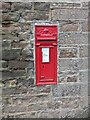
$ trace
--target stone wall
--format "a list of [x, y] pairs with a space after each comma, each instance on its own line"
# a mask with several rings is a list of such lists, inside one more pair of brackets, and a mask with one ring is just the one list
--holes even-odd
[[[1, 72], [2, 70], [2, 84], [3, 88], [2, 97], [3, 106], [2, 107], [3, 117], [26, 118], [50, 118], [73, 117], [78, 117], [78, 114], [82, 113], [88, 105], [88, 13], [89, 11], [88, 6], [88, 2], [74, 3], [61, 2], [57, 3], [51, 2], [53, 3], [45, 2], [47, 3], [41, 2], [29, 2], [25, 3], [21, 2], [0, 2], [0, 8], [2, 5], [2, 60], [0, 61], [2, 65]], [[58, 45], [58, 81], [57, 85], [46, 85], [36, 86], [35, 82], [34, 67], [34, 23], [45, 22], [49, 23], [56, 22], [58, 23], [59, 30]], [[86, 113], [84, 117], [88, 117]]]

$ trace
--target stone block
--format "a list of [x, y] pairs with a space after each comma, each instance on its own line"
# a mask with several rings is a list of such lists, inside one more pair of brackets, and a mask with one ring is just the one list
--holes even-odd
[[39, 111], [37, 112], [38, 118], [59, 118], [60, 110], [46, 110], [42, 111]]
[[36, 90], [38, 94], [41, 93], [50, 93], [51, 89], [50, 90], [50, 85], [42, 85], [38, 87], [36, 87]]
[[86, 9], [84, 8], [88, 9], [89, 7], [89, 3], [87, 2], [82, 2], [82, 8], [83, 8]]
[[2, 12], [6, 12], [11, 10], [11, 6], [9, 2], [2, 2]]
[[70, 83], [68, 84], [62, 83], [64, 84], [58, 84], [58, 86], [53, 86], [52, 90], [54, 98], [55, 97], [59, 97], [62, 96], [60, 97], [69, 96], [74, 96], [81, 95], [81, 89], [82, 85], [77, 83], [71, 84]]
[[78, 50], [76, 49], [78, 48], [65, 48], [61, 47], [60, 52], [60, 58], [65, 58], [69, 57], [70, 58], [77, 57]]
[[72, 31], [76, 32], [74, 31], [79, 31], [79, 21], [73, 21], [67, 20], [69, 21], [61, 21], [60, 24], [60, 31], [63, 32], [68, 32]]
[[54, 99], [54, 101], [53, 102], [49, 102], [47, 103], [47, 107], [50, 109], [57, 110], [55, 109], [68, 108], [72, 109], [70, 108], [74, 109], [78, 108], [82, 105], [81, 104], [82, 101], [80, 97], [64, 97], [62, 98], [63, 97], [60, 98], [56, 99], [58, 98]]
[[26, 9], [31, 10], [32, 8], [32, 3], [30, 2], [13, 2], [11, 7], [11, 11], [12, 11], [25, 10]]
[[9, 28], [11, 26], [12, 22], [10, 21], [2, 21], [2, 29], [4, 27], [8, 27]]
[[64, 83], [69, 82], [77, 82], [79, 78], [78, 72], [73, 71], [75, 72], [71, 71], [68, 72], [66, 71], [62, 72], [59, 72], [58, 75], [58, 82], [61, 83], [66, 82]]
[[14, 113], [17, 112], [15, 113], [19, 112], [23, 112], [27, 111], [27, 106], [25, 105], [26, 106], [18, 105], [6, 105], [8, 106], [4, 106], [3, 111], [5, 113]]
[[10, 34], [10, 33], [7, 28], [3, 27], [2, 28], [2, 35], [9, 34]]
[[24, 41], [29, 41], [30, 37], [30, 31], [25, 31], [27, 32], [19, 32], [18, 35], [19, 40]]
[[33, 111], [31, 112], [22, 113], [15, 115], [15, 118], [37, 118], [37, 112], [36, 111]]
[[10, 34], [12, 35], [16, 35], [17, 37], [17, 35], [21, 30], [21, 26], [17, 23], [13, 23], [15, 24], [11, 24], [11, 25], [8, 30], [9, 30]]
[[2, 2], [0, 0], [0, 11], [2, 8]]
[[47, 11], [49, 11], [50, 7], [50, 3], [46, 2], [42, 2], [38, 3], [40, 2], [35, 2], [34, 5], [34, 10]]
[[7, 79], [12, 78], [23, 76], [26, 74], [25, 70], [11, 70], [13, 71], [9, 70], [6, 70], [2, 71], [2, 78], [3, 80]]
[[8, 35], [9, 34], [14, 35], [18, 36], [17, 35], [21, 30], [21, 28], [19, 24], [17, 23], [7, 24], [7, 25], [3, 23], [2, 32], [3, 35]]
[[17, 35], [5, 34], [6, 35], [2, 35], [2, 39], [4, 40], [11, 41], [11, 42], [14, 41], [19, 41], [19, 39]]
[[26, 21], [30, 20], [28, 21], [33, 20], [48, 20], [49, 16], [48, 14], [50, 14], [46, 11], [35, 11], [33, 12], [29, 11], [25, 11], [22, 16], [23, 16], [23, 17]]
[[63, 98], [61, 101], [61, 107], [64, 108], [70, 108], [75, 109], [80, 107], [81, 103], [81, 98], [77, 97], [75, 98]]
[[9, 61], [8, 67], [14, 69], [25, 69], [29, 64], [29, 62], [23, 61]]
[[55, 110], [60, 109], [61, 104], [62, 103], [58, 102], [53, 101], [55, 102], [49, 101], [51, 102], [47, 102], [47, 109]]
[[59, 20], [72, 19], [87, 19], [88, 17], [88, 10], [86, 9], [72, 8], [74, 9], [56, 9], [52, 10], [52, 20]]
[[33, 58], [33, 52], [31, 48], [30, 50], [31, 46], [29, 45], [27, 46], [23, 49], [21, 53], [22, 59], [29, 58]]
[[83, 33], [85, 34], [81, 34], [81, 38], [79, 40], [79, 44], [88, 44], [88, 33]]
[[7, 96], [16, 95], [20, 94], [18, 95], [22, 94], [26, 94], [28, 92], [28, 88], [26, 87], [12, 87], [10, 88], [6, 87], [8, 88], [3, 88], [2, 95], [6, 97]]
[[12, 44], [12, 48], [20, 48], [24, 49], [28, 44], [28, 43], [24, 41], [19, 41], [21, 42], [17, 41], [13, 41]]
[[86, 33], [60, 33], [60, 44], [88, 44], [88, 34]]
[[88, 19], [81, 21], [82, 29], [83, 32], [88, 32], [89, 30], [89, 25], [90, 21], [89, 23]]
[[79, 34], [69, 33], [61, 33], [60, 36], [60, 44], [78, 44], [78, 36], [80, 39], [79, 35], [80, 36]]
[[31, 26], [31, 22], [23, 22], [25, 23], [21, 23], [21, 30], [24, 32], [29, 31], [30, 33], [32, 29]]
[[2, 19], [3, 23], [5, 21], [12, 21], [17, 22], [18, 21], [20, 16], [19, 12], [9, 12], [7, 13], [3, 13], [2, 15]]
[[[29, 74], [30, 77], [29, 78], [23, 77], [22, 79], [22, 77], [17, 79], [17, 86], [28, 86], [26, 87], [30, 86], [33, 86], [34, 82], [34, 78], [31, 78], [33, 77]], [[26, 76], [27, 76], [27, 75], [26, 74]]]
[[[65, 118], [63, 119], [68, 118], [68, 119], [73, 118], [78, 118], [77, 114], [78, 115], [81, 113], [82, 109], [81, 108], [73, 109], [67, 108], [69, 109], [62, 108], [60, 111], [59, 118]], [[82, 117], [83, 116], [79, 117], [82, 118]]]
[[2, 64], [2, 68], [7, 68], [8, 66], [8, 62], [6, 61], [0, 61], [0, 64]]
[[[85, 81], [82, 85], [81, 90], [81, 96], [86, 97], [84, 103], [88, 104], [88, 83], [86, 82], [85, 84]], [[83, 104], [84, 106], [86, 105], [84, 104]]]
[[82, 83], [86, 82], [87, 84], [88, 80], [88, 70], [86, 71], [87, 70], [83, 71], [80, 71], [79, 74], [79, 78], [80, 82], [84, 82]]
[[38, 86], [31, 86], [29, 87], [28, 85], [28, 94], [39, 97], [43, 97], [48, 95], [50, 93], [51, 89], [50, 90], [50, 85], [44, 85], [40, 86], [36, 87]]
[[28, 106], [28, 111], [37, 111], [42, 110], [46, 110], [46, 103], [42, 102], [38, 102], [40, 103], [30, 103]]
[[5, 60], [10, 60], [19, 59], [20, 54], [21, 50], [22, 49], [17, 48], [19, 49], [14, 48], [12, 49], [6, 49], [2, 50], [2, 59]]
[[78, 60], [80, 61], [78, 62], [79, 66], [79, 70], [87, 70], [88, 68], [88, 58], [84, 58], [83, 60], [82, 58]]
[[68, 76], [67, 78], [67, 82], [77, 82], [78, 80], [78, 76], [76, 75], [72, 75], [74, 76]]
[[[38, 94], [30, 95], [30, 94], [24, 94], [24, 95], [22, 94], [22, 95], [14, 95], [10, 97], [11, 96], [7, 97], [9, 102], [8, 104], [11, 104], [11, 102], [14, 104], [20, 104], [20, 105], [30, 104], [30, 103], [45, 102], [49, 100], [50, 94], [42, 94], [41, 96], [40, 95], [37, 95]], [[4, 97], [4, 101], [6, 101], [7, 99]], [[12, 100], [12, 101], [11, 101]]]
[[79, 70], [78, 59], [67, 59], [63, 58], [63, 60], [61, 57], [59, 67], [59, 71], [64, 71], [68, 70], [73, 71], [78, 71]]
[[51, 5], [50, 8], [53, 9], [68, 8], [77, 8], [81, 6], [81, 4], [79, 3], [68, 3], [64, 2], [60, 3], [62, 2], [57, 3], [59, 2], [54, 2], [53, 4], [53, 2], [49, 5]]
[[80, 45], [79, 48], [79, 57], [88, 57], [88, 45]]
[[11, 47], [11, 41], [6, 39], [3, 39], [2, 42], [2, 47], [6, 49]]

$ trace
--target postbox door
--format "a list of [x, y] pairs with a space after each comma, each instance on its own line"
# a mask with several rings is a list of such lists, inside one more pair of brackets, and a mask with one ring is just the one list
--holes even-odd
[[47, 46], [49, 47], [42, 46], [40, 46], [36, 48], [36, 81], [37, 79], [36, 83], [37, 85], [44, 84], [56, 84], [57, 74], [56, 76], [57, 70], [57, 47], [53, 46]]

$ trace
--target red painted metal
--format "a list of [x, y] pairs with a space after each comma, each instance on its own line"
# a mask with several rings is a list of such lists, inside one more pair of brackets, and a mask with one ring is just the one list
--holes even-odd
[[57, 25], [35, 25], [35, 59], [36, 65], [35, 63], [36, 71], [36, 85], [49, 84], [56, 84], [57, 82], [57, 44], [58, 34], [58, 30]]

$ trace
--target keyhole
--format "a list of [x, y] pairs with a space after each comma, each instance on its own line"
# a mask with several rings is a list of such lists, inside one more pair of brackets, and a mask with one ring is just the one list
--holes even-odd
[[44, 64], [42, 67], [44, 68]]

